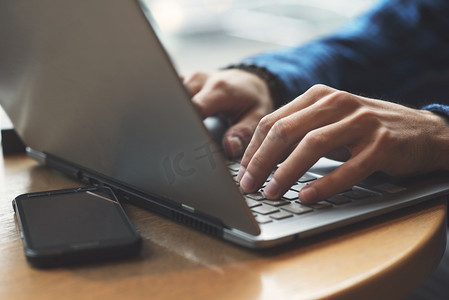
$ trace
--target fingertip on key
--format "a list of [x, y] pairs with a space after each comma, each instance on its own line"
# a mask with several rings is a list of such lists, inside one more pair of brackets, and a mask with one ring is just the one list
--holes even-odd
[[313, 203], [317, 201], [318, 199], [318, 193], [317, 189], [314, 186], [310, 185], [305, 186], [307, 187], [302, 188], [300, 192], [299, 193], [299, 200], [300, 198], [301, 202], [308, 203]]
[[252, 192], [255, 188], [255, 180], [253, 176], [249, 172], [245, 172], [243, 176], [240, 181], [240, 187], [246, 192]]
[[264, 194], [267, 198], [271, 199], [275, 199], [280, 197], [279, 192], [280, 188], [279, 185], [275, 179], [273, 178], [267, 185], [264, 189]]

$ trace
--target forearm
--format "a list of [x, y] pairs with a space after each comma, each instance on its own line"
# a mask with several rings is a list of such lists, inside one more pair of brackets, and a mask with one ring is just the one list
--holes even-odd
[[442, 89], [444, 82], [437, 88], [429, 88], [427, 83], [434, 84], [436, 79], [449, 81], [447, 70], [449, 70], [449, 40], [447, 36], [449, 29], [449, 2], [442, 0], [418, 0], [414, 1], [390, 0], [383, 2], [368, 13], [353, 21], [340, 31], [330, 37], [313, 42], [300, 47], [284, 49], [254, 56], [243, 61], [244, 64], [265, 67], [279, 78], [286, 92], [283, 102], [288, 102], [304, 92], [313, 85], [319, 83], [358, 94], [390, 100], [395, 99], [413, 106], [419, 107], [425, 104], [413, 97], [417, 88], [426, 90], [428, 98], [440, 101], [442, 95], [448, 95], [449, 89]]

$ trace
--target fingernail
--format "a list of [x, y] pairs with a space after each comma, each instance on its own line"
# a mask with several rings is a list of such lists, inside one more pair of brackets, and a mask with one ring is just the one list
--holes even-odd
[[240, 165], [237, 177], [238, 182], [239, 180], [240, 182], [246, 170], [246, 168], [242, 165]]
[[240, 138], [236, 136], [232, 136], [228, 138], [228, 141], [229, 151], [232, 157], [237, 157], [241, 155], [243, 151], [243, 146], [242, 142]]
[[240, 182], [240, 185], [242, 189], [246, 192], [251, 192], [254, 190], [255, 186], [255, 181], [253, 177], [249, 172], [245, 172]]
[[300, 201], [306, 203], [312, 203], [316, 201], [318, 196], [318, 193], [315, 187], [308, 185], [300, 190], [299, 197]]
[[264, 189], [264, 193], [267, 198], [274, 198], [278, 197], [279, 191], [279, 185], [278, 185], [276, 180], [273, 177], [273, 180], [272, 178]]

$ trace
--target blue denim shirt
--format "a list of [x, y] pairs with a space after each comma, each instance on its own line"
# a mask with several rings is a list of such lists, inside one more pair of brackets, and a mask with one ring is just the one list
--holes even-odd
[[367, 13], [355, 19], [331, 36], [301, 46], [286, 48], [253, 56], [243, 61], [243, 65], [253, 65], [264, 67], [279, 78], [285, 95], [283, 102], [291, 101], [314, 84], [321, 83], [339, 89], [365, 96], [397, 102], [408, 106], [430, 110], [449, 117], [449, 0], [383, 0]]

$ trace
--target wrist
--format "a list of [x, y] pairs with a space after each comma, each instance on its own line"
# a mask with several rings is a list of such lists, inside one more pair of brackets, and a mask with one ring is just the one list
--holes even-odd
[[437, 112], [433, 112], [428, 110], [427, 112], [432, 120], [434, 124], [431, 132], [428, 133], [430, 141], [429, 146], [435, 150], [435, 154], [434, 159], [428, 159], [433, 161], [433, 170], [438, 170], [449, 171], [449, 118], [445, 115]]
[[261, 79], [265, 82], [268, 88], [272, 103], [275, 109], [278, 108], [285, 103], [285, 93], [286, 93], [284, 85], [278, 77], [277, 75], [269, 71], [267, 68], [254, 65], [236, 64], [238, 65], [231, 65], [224, 69], [236, 69], [248, 72], [255, 75]]
[[431, 104], [423, 107], [422, 110], [426, 110], [432, 112], [445, 118], [447, 119], [445, 120], [449, 120], [449, 106], [444, 105], [440, 104]]

